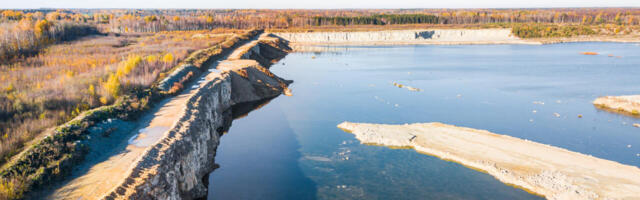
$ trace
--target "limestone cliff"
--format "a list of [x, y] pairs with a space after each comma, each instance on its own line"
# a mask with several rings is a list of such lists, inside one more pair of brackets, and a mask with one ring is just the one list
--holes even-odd
[[532, 42], [522, 40], [512, 35], [510, 29], [434, 29], [432, 30], [397, 30], [379, 31], [357, 32], [316, 32], [294, 33], [277, 33], [277, 36], [281, 37], [293, 43], [320, 44], [335, 44], [346, 45], [355, 44], [353, 45], [368, 44], [374, 45], [377, 44], [527, 44]]

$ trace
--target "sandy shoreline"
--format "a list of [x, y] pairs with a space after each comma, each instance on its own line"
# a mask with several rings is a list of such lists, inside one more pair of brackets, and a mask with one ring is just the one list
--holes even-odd
[[640, 169], [634, 166], [624, 165], [616, 162], [598, 158], [564, 149], [504, 135], [500, 135], [483, 130], [479, 130], [437, 123], [423, 123], [399, 125], [388, 125], [342, 122], [338, 127], [355, 135], [362, 143], [398, 147], [413, 147], [416, 151], [459, 163], [471, 168], [477, 169], [485, 172], [505, 183], [521, 187], [531, 192], [542, 195], [549, 199], [640, 199]]

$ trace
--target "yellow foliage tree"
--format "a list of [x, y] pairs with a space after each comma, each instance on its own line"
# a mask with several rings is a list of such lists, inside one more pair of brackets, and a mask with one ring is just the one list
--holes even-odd
[[146, 61], [147, 59], [147, 63], [155, 63], [158, 59], [159, 58], [155, 55], [149, 55], [148, 57], [147, 55]]
[[144, 18], [144, 21], [148, 23], [151, 22], [157, 21], [158, 20], [157, 16], [153, 15], [149, 16], [145, 16]]
[[96, 92], [95, 93], [95, 88], [93, 84], [91, 84], [88, 89], [88, 94], [91, 96], [95, 96]]
[[104, 87], [106, 90], [112, 97], [117, 98], [120, 94], [121, 91], [120, 84], [121, 86], [119, 77], [115, 74], [113, 74], [113, 73], [109, 75], [107, 82], [104, 83]]
[[50, 28], [52, 25], [53, 24], [45, 19], [43, 20], [39, 20], [35, 25], [34, 30], [35, 34], [39, 37], [43, 37], [41, 36], [44, 35], [44, 33], [48, 32]]
[[129, 55], [128, 59], [122, 62], [118, 68], [116, 74], [119, 78], [124, 76], [128, 74], [137, 66], [143, 61], [142, 57], [138, 55]]
[[174, 58], [173, 54], [169, 53], [168, 53], [164, 55], [162, 59], [164, 61], [162, 62], [169, 63], [173, 62]]

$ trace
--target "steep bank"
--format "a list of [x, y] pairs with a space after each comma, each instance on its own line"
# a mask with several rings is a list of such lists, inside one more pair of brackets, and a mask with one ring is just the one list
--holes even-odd
[[627, 96], [608, 96], [600, 97], [593, 101], [594, 106], [598, 108], [610, 111], [633, 115], [634, 116], [640, 117], [640, 95], [629, 95]]
[[[269, 98], [277, 96], [285, 91], [288, 82], [272, 74], [264, 67], [251, 60], [242, 60], [232, 59], [230, 55], [226, 60], [219, 62], [212, 62], [208, 73], [191, 85], [187, 85], [187, 90], [175, 97], [160, 103], [157, 108], [145, 114], [133, 129], [121, 135], [119, 144], [109, 149], [98, 158], [96, 163], [79, 170], [74, 170], [74, 178], [68, 181], [43, 198], [66, 199], [94, 199], [98, 198], [109, 199], [192, 199], [206, 196], [206, 187], [202, 178], [214, 169], [214, 158], [220, 135], [227, 128], [231, 121], [230, 107], [235, 104], [263, 98]], [[242, 51], [246, 54], [258, 54], [266, 58], [277, 59], [287, 54], [285, 49], [279, 49], [279, 54], [270, 54], [255, 45], [269, 44], [270, 38], [265, 33], [261, 37], [238, 48], [232, 54]], [[253, 63], [249, 65], [237, 66], [234, 70], [217, 69], [221, 63]], [[277, 40], [277, 44], [286, 46], [286, 41]], [[250, 98], [244, 98], [246, 93], [256, 93]]]
[[389, 45], [412, 44], [540, 44], [539, 42], [523, 40], [512, 35], [510, 29], [435, 29], [431, 30], [397, 30], [379, 31], [357, 32], [317, 32], [295, 33], [277, 33], [276, 35], [297, 44], [322, 44], [345, 45]]
[[505, 183], [515, 185], [544, 196], [549, 199], [640, 199], [640, 169], [634, 166], [629, 166], [560, 148], [485, 131], [437, 123], [431, 123], [396, 125], [388, 125], [342, 122], [338, 127], [353, 134], [363, 143], [399, 147], [408, 147], [420, 152], [456, 162], [485, 172]]

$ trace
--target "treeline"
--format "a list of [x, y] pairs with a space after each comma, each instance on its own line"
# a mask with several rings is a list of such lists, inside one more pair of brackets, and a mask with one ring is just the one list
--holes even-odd
[[384, 14], [380, 15], [367, 16], [345, 17], [323, 17], [319, 16], [313, 17], [314, 24], [312, 24], [316, 26], [327, 25], [375, 25], [398, 24], [439, 24], [438, 17], [433, 15], [419, 14]]
[[255, 28], [299, 28], [330, 25], [373, 25], [418, 24], [463, 25], [475, 24], [516, 23], [535, 23], [595, 25], [612, 24], [629, 26], [640, 25], [640, 8], [558, 8], [556, 9], [366, 9], [344, 10], [299, 10], [293, 9], [285, 10], [247, 9], [172, 9], [162, 10], [110, 9], [102, 10], [98, 9], [48, 10], [21, 10], [17, 11], [7, 10], [2, 11], [1, 21], [18, 21], [23, 18], [44, 19], [51, 21], [70, 21], [76, 23], [89, 23], [97, 25], [104, 32], [151, 32], [177, 30], [197, 30], [217, 28], [236, 28], [240, 29]]
[[80, 24], [65, 22], [52, 22], [45, 19], [36, 21], [28, 19], [24, 19], [17, 22], [0, 23], [0, 63], [6, 63], [18, 58], [24, 58], [36, 54], [43, 48], [55, 42], [67, 41], [91, 34], [98, 33], [97, 29], [93, 26], [86, 24]]

